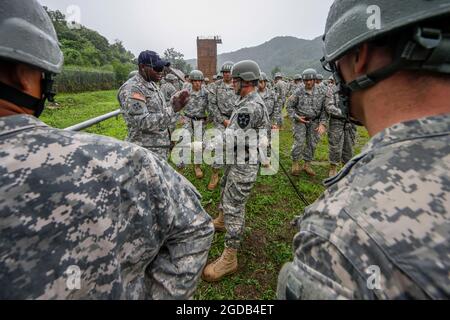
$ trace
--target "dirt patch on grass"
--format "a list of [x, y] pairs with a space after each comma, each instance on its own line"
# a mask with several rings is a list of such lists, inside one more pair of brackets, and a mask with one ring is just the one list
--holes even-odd
[[267, 266], [272, 265], [271, 260], [266, 253], [267, 251], [268, 239], [265, 231], [257, 229], [259, 230], [253, 230], [244, 240], [242, 253], [239, 258], [239, 268], [238, 272], [244, 275], [244, 278], [249, 279], [254, 283], [246, 283], [237, 285], [234, 290], [235, 295], [237, 299], [260, 299], [263, 292], [264, 292], [273, 286], [274, 280], [276, 282], [277, 274], [271, 270], [267, 270]]
[[272, 186], [265, 184], [259, 184], [255, 186], [255, 189], [254, 194], [257, 194], [258, 196], [265, 195], [272, 195], [274, 192], [273, 186]]

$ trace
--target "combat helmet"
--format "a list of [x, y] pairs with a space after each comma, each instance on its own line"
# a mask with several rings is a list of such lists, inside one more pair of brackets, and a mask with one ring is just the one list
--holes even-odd
[[168, 74], [167, 74], [165, 78], [166, 80], [166, 81], [170, 82], [174, 82], [178, 80], [178, 78], [174, 75], [170, 73]]
[[260, 78], [259, 80], [262, 81], [268, 81], [268, 78], [266, 73], [262, 72], [261, 71]]
[[226, 62], [222, 65], [220, 72], [221, 70], [222, 74], [224, 72], [231, 72], [232, 67], [233, 69], [234, 62], [228, 61]]
[[204, 77], [203, 73], [199, 70], [194, 70], [190, 72], [189, 79], [192, 81], [204, 81]]
[[283, 74], [281, 72], [277, 72], [276, 74], [275, 72], [274, 79], [280, 78], [283, 78]]
[[345, 86], [352, 91], [365, 89], [388, 77], [401, 69], [429, 71], [450, 74], [450, 35], [448, 30], [443, 30], [434, 23], [450, 14], [450, 2], [446, 0], [396, 0], [340, 0], [333, 3], [327, 20], [324, 38], [324, 56], [321, 61], [326, 70], [334, 72], [337, 83], [341, 82], [335, 61], [344, 55], [364, 43], [382, 39], [395, 35], [395, 44], [393, 62], [387, 66], [357, 79]]
[[305, 70], [304, 70], [302, 74], [302, 79], [305, 80], [316, 80], [317, 78], [317, 71], [314, 69], [310, 68]]
[[233, 66], [231, 73], [231, 77], [234, 78], [239, 78], [245, 81], [255, 81], [260, 79], [261, 72], [259, 67], [257, 63], [251, 60], [245, 60], [237, 63]]
[[[35, 0], [2, 0], [0, 3], [0, 59], [5, 60], [14, 61], [36, 67], [44, 72], [42, 88], [42, 98], [38, 99], [22, 92], [5, 84], [1, 84], [0, 97], [17, 105], [19, 100], [22, 106], [35, 111], [33, 115], [38, 116], [42, 113], [46, 99], [52, 102], [55, 95], [53, 91], [53, 75], [61, 72], [63, 63], [63, 54], [60, 48], [56, 32], [52, 23], [48, 15], [40, 4]], [[26, 106], [24, 101], [27, 101]]]

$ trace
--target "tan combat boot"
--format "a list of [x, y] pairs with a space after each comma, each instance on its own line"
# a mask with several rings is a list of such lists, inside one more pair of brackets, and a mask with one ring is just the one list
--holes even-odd
[[213, 224], [216, 232], [224, 232], [226, 231], [224, 219], [224, 215], [222, 210], [220, 210], [217, 218], [213, 220]]
[[194, 169], [195, 175], [197, 179], [202, 179], [204, 175], [200, 166], [201, 165], [194, 165]]
[[291, 175], [292, 174], [294, 176], [299, 176], [301, 172], [301, 169], [299, 161], [294, 161], [292, 165]]
[[316, 174], [312, 168], [311, 169], [310, 162], [305, 162], [303, 168], [303, 169], [308, 175], [313, 177], [317, 175]]
[[208, 186], [208, 190], [211, 191], [215, 190], [219, 182], [219, 170], [217, 169], [213, 169], [213, 174], [212, 174], [210, 182]]
[[330, 178], [336, 176], [337, 174], [337, 166], [332, 164], [330, 165], [329, 176]]
[[225, 247], [225, 248], [222, 254], [218, 259], [206, 266], [203, 271], [202, 278], [204, 281], [211, 282], [215, 282], [220, 280], [224, 277], [228, 275], [232, 274], [236, 272], [238, 268], [237, 254], [237, 250], [235, 249]]

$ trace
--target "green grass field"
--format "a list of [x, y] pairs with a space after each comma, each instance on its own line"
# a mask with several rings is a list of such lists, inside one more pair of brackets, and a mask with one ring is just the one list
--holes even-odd
[[[305, 206], [297, 197], [287, 178], [281, 171], [275, 176], [260, 176], [246, 207], [246, 225], [242, 248], [239, 253], [239, 268], [238, 273], [225, 279], [221, 282], [213, 284], [201, 282], [195, 296], [196, 299], [276, 299], [276, 285], [278, 273], [284, 263], [292, 259], [292, 240], [296, 230], [289, 225], [295, 216], [302, 214]], [[59, 106], [47, 108], [41, 118], [46, 123], [58, 128], [64, 128], [117, 109], [116, 91], [101, 91], [81, 94], [63, 94], [56, 97]], [[320, 196], [324, 189], [321, 182], [328, 175], [328, 140], [324, 137], [318, 147], [313, 167], [318, 174], [314, 179], [303, 173], [300, 177], [293, 177], [293, 180], [310, 203]], [[206, 189], [211, 173], [210, 167], [202, 166], [206, 177], [202, 180], [195, 179], [192, 167], [188, 167], [180, 172], [194, 184], [203, 196], [203, 206], [214, 218], [218, 213], [217, 206], [219, 202], [220, 190], [211, 192]], [[122, 116], [105, 121], [85, 131], [124, 139], [127, 133], [126, 126]], [[280, 160], [286, 169], [290, 171], [291, 162], [289, 157], [292, 140], [289, 121], [285, 120], [285, 125], [280, 134]], [[210, 253], [210, 260], [217, 258], [223, 250], [223, 234], [216, 234]], [[359, 152], [368, 139], [367, 132], [359, 127], [356, 152]]]

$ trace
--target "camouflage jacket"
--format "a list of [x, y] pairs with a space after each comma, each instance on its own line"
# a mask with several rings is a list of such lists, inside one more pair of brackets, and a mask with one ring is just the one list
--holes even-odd
[[209, 92], [209, 97], [210, 109], [213, 114], [214, 119], [216, 124], [222, 125], [225, 120], [229, 120], [234, 110], [235, 104], [238, 97], [237, 96], [231, 83], [227, 85], [223, 80], [219, 80], [210, 87]]
[[280, 109], [282, 109], [287, 98], [288, 90], [288, 85], [285, 81], [281, 80], [280, 80], [274, 85], [274, 89], [276, 96], [276, 103]]
[[305, 211], [305, 215], [299, 222], [300, 231], [294, 238], [295, 258], [289, 273], [286, 294], [292, 298], [309, 299], [334, 299], [339, 298], [362, 299], [450, 299], [450, 283], [449, 279], [450, 257], [450, 113], [397, 124], [379, 133], [372, 138], [361, 154], [352, 159], [336, 177], [326, 181], [327, 189], [323, 196]]
[[168, 103], [169, 104], [172, 97], [178, 90], [176, 88], [172, 83], [166, 81], [165, 83], [161, 84], [160, 88], [162, 93], [163, 93], [166, 103]]
[[263, 100], [267, 109], [268, 115], [271, 122], [271, 124], [276, 125], [280, 127], [282, 124], [282, 119], [281, 110], [275, 100], [276, 96], [274, 92], [270, 89], [266, 88], [266, 90], [262, 92], [258, 91], [259, 94]]
[[206, 118], [209, 111], [208, 93], [205, 88], [202, 88], [198, 91], [190, 90], [190, 98], [188, 103], [183, 110], [184, 115], [189, 118]]
[[32, 116], [19, 115], [0, 118], [0, 287], [0, 299], [186, 299], [192, 297], [207, 258], [213, 234], [211, 219], [201, 206], [200, 196], [194, 187], [166, 163], [147, 150], [132, 144], [101, 136], [65, 131], [49, 127]]
[[329, 118], [338, 119], [344, 121], [346, 120], [348, 112], [347, 107], [341, 104], [340, 101], [340, 97], [338, 93], [338, 87], [334, 86], [328, 86], [327, 88], [325, 104], [325, 111], [326, 111]]
[[140, 74], [130, 79], [119, 89], [118, 98], [121, 108], [122, 113], [128, 128], [128, 134], [127, 141], [134, 143], [147, 148], [151, 147], [156, 148], [170, 148], [170, 126], [173, 120], [176, 115], [171, 105], [166, 103], [166, 99], [161, 91], [155, 83], [145, 81]]
[[[230, 124], [225, 131], [225, 143], [232, 141], [236, 141], [234, 138], [241, 138], [247, 135], [249, 138], [245, 140], [245, 145], [243, 146], [247, 153], [248, 153], [249, 148], [256, 147], [252, 150], [257, 150], [256, 148], [259, 142], [259, 133], [261, 129], [266, 136], [270, 127], [270, 122], [266, 107], [261, 97], [256, 91], [256, 90], [245, 97], [240, 99], [236, 102], [235, 109], [230, 119]], [[254, 135], [249, 134], [249, 130], [254, 129]], [[244, 158], [248, 158], [248, 154], [246, 154]], [[235, 148], [235, 152], [240, 150]], [[231, 148], [227, 148], [227, 150], [231, 150]], [[233, 137], [233, 140], [229, 138]]]
[[319, 121], [321, 124], [326, 125], [327, 119], [327, 115], [325, 109], [325, 96], [315, 85], [312, 91], [313, 92], [309, 92], [303, 87], [298, 88], [294, 93], [288, 100], [287, 105], [287, 109], [289, 117], [294, 121], [298, 117], [305, 117], [313, 121]]

